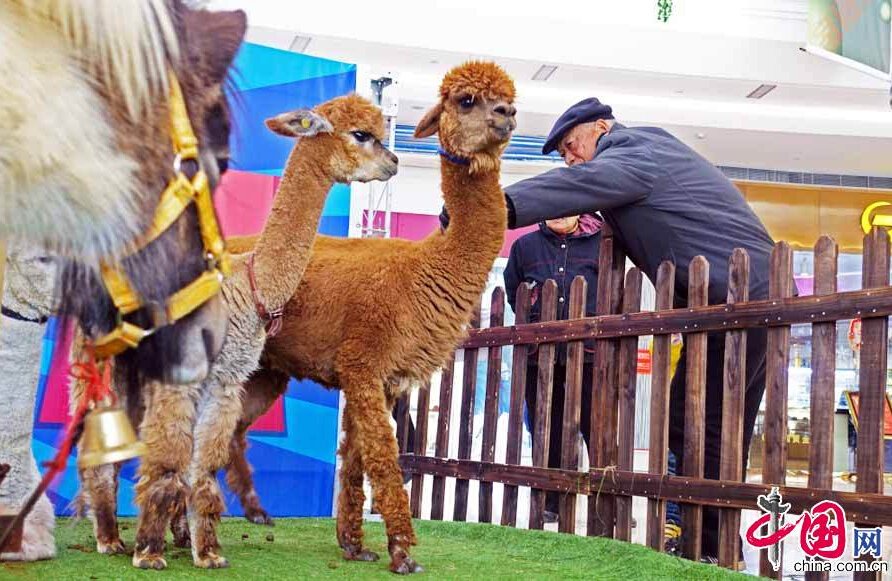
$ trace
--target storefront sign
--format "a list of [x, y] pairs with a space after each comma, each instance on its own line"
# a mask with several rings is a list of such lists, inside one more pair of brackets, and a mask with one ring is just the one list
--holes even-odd
[[886, 214], [877, 214], [876, 212], [880, 207], [891, 206], [890, 202], [884, 201], [879, 201], [873, 203], [866, 207], [861, 217], [861, 223], [862, 229], [865, 234], [869, 234], [874, 226], [887, 227], [892, 227], [892, 215]]
[[637, 374], [652, 374], [652, 352], [648, 349], [638, 349], [637, 364]]

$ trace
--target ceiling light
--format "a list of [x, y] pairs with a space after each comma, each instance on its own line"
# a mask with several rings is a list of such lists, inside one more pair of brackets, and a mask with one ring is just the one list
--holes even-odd
[[557, 70], [557, 66], [547, 65], [542, 65], [533, 76], [531, 80], [540, 81], [547, 81], [553, 73]]
[[702, 140], [706, 138], [706, 134], [702, 132], [698, 132], [697, 134], [696, 132], [696, 138]]
[[771, 84], [761, 84], [753, 91], [747, 95], [747, 98], [758, 99], [762, 98], [774, 89], [775, 89], [777, 85]]
[[289, 50], [293, 52], [302, 53], [306, 51], [308, 45], [313, 38], [306, 36], [296, 35], [290, 45]]

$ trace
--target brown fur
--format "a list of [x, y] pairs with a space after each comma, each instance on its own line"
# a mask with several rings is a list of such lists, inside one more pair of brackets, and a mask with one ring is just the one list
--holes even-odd
[[[338, 540], [347, 559], [369, 560], [377, 557], [362, 547], [362, 474], [369, 474], [376, 503], [385, 521], [392, 572], [410, 573], [420, 569], [407, 553], [416, 540], [397, 458], [397, 443], [389, 422], [390, 401], [411, 381], [426, 381], [444, 362], [462, 336], [502, 244], [507, 223], [504, 194], [499, 185], [499, 157], [514, 126], [513, 83], [501, 69], [490, 63], [469, 63], [448, 74], [441, 89], [441, 101], [419, 128], [438, 125], [442, 146], [451, 153], [471, 157], [470, 168], [441, 161], [442, 189], [452, 224], [445, 233], [438, 231], [419, 242], [390, 239], [347, 239], [319, 236], [298, 291], [286, 305], [284, 331], [267, 342], [262, 360], [263, 371], [246, 384], [245, 413], [241, 423], [249, 424], [283, 392], [285, 382], [268, 372], [275, 371], [300, 378], [310, 378], [329, 387], [343, 389], [346, 399], [343, 424], [346, 435], [339, 451], [343, 458], [338, 516]], [[467, 94], [475, 96], [475, 105], [465, 111], [455, 100]], [[232, 240], [232, 248], [249, 249], [252, 240]], [[244, 477], [245, 471], [232, 467], [230, 478]], [[254, 491], [248, 482], [236, 489]], [[492, 113], [501, 106], [506, 115]]]

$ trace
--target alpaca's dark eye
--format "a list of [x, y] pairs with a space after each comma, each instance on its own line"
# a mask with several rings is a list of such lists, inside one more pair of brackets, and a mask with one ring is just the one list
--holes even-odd
[[352, 134], [353, 136], [358, 142], [363, 143], [367, 142], [372, 137], [369, 133], [361, 131], [353, 131]]
[[473, 96], [465, 96], [460, 98], [459, 103], [462, 108], [466, 109], [470, 109], [474, 104], [475, 100]]

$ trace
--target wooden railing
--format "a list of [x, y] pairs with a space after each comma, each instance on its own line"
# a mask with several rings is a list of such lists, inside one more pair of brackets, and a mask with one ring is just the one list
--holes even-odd
[[[861, 525], [892, 526], [892, 497], [883, 496], [883, 415], [887, 369], [888, 317], [892, 312], [889, 234], [877, 228], [865, 238], [862, 291], [836, 293], [838, 245], [826, 235], [815, 244], [814, 296], [794, 297], [791, 247], [778, 242], [771, 255], [768, 300], [748, 301], [749, 261], [746, 251], [736, 250], [728, 263], [728, 304], [707, 306], [709, 264], [700, 256], [689, 267], [688, 308], [672, 309], [676, 267], [664, 262], [656, 279], [656, 311], [640, 312], [642, 273], [636, 267], [625, 273], [625, 258], [609, 234], [601, 243], [596, 317], [585, 318], [586, 281], [580, 277], [572, 282], [568, 321], [556, 321], [557, 287], [551, 280], [542, 287], [540, 323], [527, 324], [531, 296], [524, 285], [518, 290], [515, 326], [503, 327], [504, 293], [498, 288], [492, 294], [489, 329], [479, 329], [476, 319], [463, 344], [464, 360], [456, 458], [448, 458], [455, 356], [444, 368], [440, 385], [434, 457], [425, 456], [430, 393], [419, 392], [414, 453], [407, 453], [403, 438], [401, 464], [412, 476], [412, 513], [420, 518], [425, 474], [433, 475], [430, 518], [443, 519], [447, 477], [456, 479], [453, 520], [467, 520], [469, 480], [479, 480], [479, 521], [492, 522], [492, 483], [504, 484], [500, 524], [517, 526], [518, 486], [531, 488], [529, 528], [544, 528], [545, 491], [561, 492], [560, 531], [575, 532], [577, 495], [588, 495], [587, 534], [631, 540], [633, 496], [648, 497], [646, 544], [662, 552], [667, 501], [680, 502], [683, 510], [685, 558], [700, 559], [702, 506], [719, 506], [719, 565], [734, 569], [740, 557], [740, 509], [757, 509], [756, 498], [776, 485], [794, 513], [806, 510], [820, 500], [834, 500], [843, 507], [847, 519]], [[862, 335], [856, 492], [832, 491], [836, 321], [861, 317]], [[808, 487], [785, 486], [790, 325], [812, 324], [811, 435]], [[768, 327], [763, 471], [761, 484], [744, 483], [743, 430], [746, 340], [748, 328]], [[709, 331], [725, 331], [720, 481], [704, 479], [706, 336]], [[683, 475], [667, 476], [670, 368], [670, 334], [683, 333], [687, 360]], [[654, 336], [651, 392], [648, 472], [632, 471], [635, 424], [637, 340], [642, 335]], [[561, 469], [547, 469], [553, 364], [556, 343], [567, 342], [567, 375], [563, 414]], [[532, 429], [532, 466], [521, 466], [521, 442], [528, 349], [538, 344], [537, 408]], [[501, 354], [504, 345], [514, 345], [505, 462], [495, 463]], [[471, 460], [478, 349], [489, 347], [481, 459]], [[577, 436], [581, 413], [592, 414], [588, 472], [579, 471]], [[583, 340], [595, 339], [593, 386], [582, 386]], [[593, 389], [591, 410], [580, 410], [582, 389]], [[763, 551], [760, 574], [778, 579]], [[404, 435], [409, 405], [403, 401], [398, 423]], [[876, 573], [855, 573], [858, 579], [876, 579]], [[810, 579], [826, 579], [826, 573], [808, 573]]]

